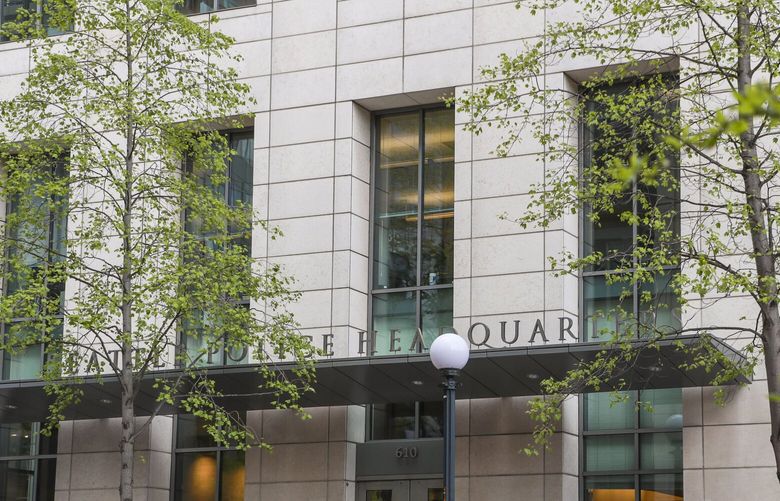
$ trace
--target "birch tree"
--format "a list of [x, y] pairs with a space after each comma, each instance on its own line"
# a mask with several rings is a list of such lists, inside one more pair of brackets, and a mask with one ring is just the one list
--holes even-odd
[[[297, 297], [278, 268], [250, 258], [249, 249], [252, 231], [274, 239], [279, 233], [265, 226], [251, 207], [251, 169], [249, 186], [229, 187], [229, 170], [238, 153], [219, 130], [240, 128], [252, 121], [250, 88], [238, 80], [231, 38], [215, 30], [216, 17], [199, 24], [179, 13], [173, 0], [48, 0], [34, 12], [21, 12], [16, 22], [4, 25], [4, 35], [30, 48], [31, 68], [16, 96], [0, 103], [0, 124], [2, 128], [0, 196], [7, 206], [0, 246], [0, 269], [5, 287], [0, 302], [0, 320], [6, 329], [0, 347], [17, 360], [42, 347], [46, 360], [33, 377], [45, 379], [52, 401], [47, 425], [50, 430], [80, 398], [79, 384], [86, 373], [119, 380], [122, 433], [116, 438], [121, 458], [120, 498], [125, 501], [133, 499], [133, 462], [136, 438], [165, 405], [199, 416], [218, 443], [244, 448], [260, 439], [222, 404], [223, 393], [205, 367], [208, 358], [223, 350], [250, 351], [263, 381], [253, 394], [267, 395], [278, 407], [299, 409], [300, 395], [311, 388], [314, 350], [299, 334], [285, 304]], [[160, 368], [179, 367], [178, 377], [156, 378], [157, 407], [153, 414], [138, 421], [134, 401], [143, 380]], [[292, 372], [278, 372], [270, 362], [282, 359], [298, 362]]]
[[[545, 169], [545, 181], [534, 188], [530, 205], [508, 216], [523, 226], [545, 228], [574, 213], [583, 220], [583, 228], [625, 227], [637, 229], [628, 246], [602, 242], [600, 246], [549, 257], [560, 273], [579, 273], [606, 268], [608, 286], [622, 288], [618, 302], [601, 315], [611, 321], [593, 321], [585, 311], [582, 335], [617, 348], [570, 372], [564, 379], [545, 381], [546, 398], [533, 400], [530, 411], [536, 422], [536, 445], [546, 444], [560, 416], [560, 404], [566, 396], [584, 391], [620, 390], [624, 385], [623, 376], [638, 362], [641, 350], [654, 349], [659, 341], [697, 332], [703, 338], [685, 369], [708, 369], [714, 384], [725, 383], [740, 375], [751, 376], [757, 364], [766, 367], [769, 396], [780, 394], [780, 310], [778, 306], [778, 169], [777, 79], [780, 75], [780, 5], [774, 0], [524, 0], [516, 2], [521, 15], [538, 17], [534, 22], [545, 27], [539, 37], [529, 38], [515, 54], [503, 54], [495, 65], [481, 70], [486, 83], [462, 95], [455, 104], [472, 119], [465, 128], [478, 134], [493, 126], [501, 131], [496, 153], [505, 154], [521, 141], [537, 141], [543, 151], [537, 159]], [[767, 439], [774, 452], [780, 480], [780, 399], [767, 398], [772, 431]], [[706, 349], [707, 337], [722, 337], [745, 356], [741, 363], [729, 363], [719, 351]], [[734, 312], [728, 322], [700, 324], [698, 312], [722, 308]], [[674, 310], [678, 311], [676, 322], [661, 321]], [[641, 315], [624, 303], [636, 299]], [[638, 338], [647, 341], [640, 350], [630, 341]]]

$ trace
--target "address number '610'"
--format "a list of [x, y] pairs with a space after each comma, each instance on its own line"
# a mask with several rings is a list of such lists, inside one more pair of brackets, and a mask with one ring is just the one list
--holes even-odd
[[416, 458], [418, 455], [418, 447], [399, 447], [395, 449], [395, 456], [398, 458]]

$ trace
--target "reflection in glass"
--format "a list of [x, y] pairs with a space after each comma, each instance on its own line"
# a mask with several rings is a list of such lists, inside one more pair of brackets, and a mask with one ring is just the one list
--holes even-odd
[[183, 4], [182, 4], [177, 7], [179, 11], [185, 14], [194, 14], [210, 12], [214, 10], [214, 0], [184, 0]]
[[631, 252], [633, 244], [633, 226], [629, 223], [621, 220], [621, 214], [627, 213], [631, 214], [633, 205], [630, 193], [616, 198], [614, 204], [614, 213], [598, 213], [598, 221], [592, 221], [589, 212], [586, 212], [583, 225], [584, 234], [583, 238], [584, 254], [588, 256], [598, 252], [602, 257], [592, 269], [599, 270], [613, 269], [630, 264], [632, 258], [626, 254]]
[[34, 431], [33, 423], [4, 423], [0, 425], [0, 456], [28, 456], [34, 453], [36, 449], [34, 441], [37, 435]]
[[422, 330], [424, 342], [426, 348], [430, 347], [434, 339], [443, 333], [451, 331], [453, 322], [453, 288], [443, 289], [429, 290], [421, 292], [421, 304]]
[[682, 435], [679, 431], [672, 433], [650, 433], [640, 435], [640, 468], [644, 470], [682, 469]]
[[37, 474], [37, 497], [33, 498], [37, 501], [54, 501], [55, 489], [56, 459], [52, 458], [50, 459], [42, 459], [38, 460], [37, 465], [38, 469]]
[[634, 428], [635, 412], [635, 402], [634, 392], [621, 392], [621, 395], [629, 395], [624, 401], [611, 393], [590, 393], [584, 395], [585, 401], [585, 426], [588, 431], [602, 430], [611, 430], [630, 429]]
[[11, 380], [36, 379], [40, 377], [42, 366], [43, 355], [42, 350], [42, 345], [37, 344], [35, 345], [30, 345], [14, 353], [7, 351], [3, 352], [3, 379]]
[[12, 461], [0, 461], [0, 501], [32, 501], [36, 499], [34, 490], [35, 460], [14, 460]]
[[371, 421], [371, 436], [373, 440], [402, 439], [410, 439], [415, 438], [415, 407], [414, 403], [405, 403], [403, 404], [375, 404], [372, 406]]
[[222, 451], [220, 460], [221, 464], [220, 493], [220, 501], [244, 501], [245, 468], [245, 455], [243, 451]]
[[619, 281], [609, 284], [604, 276], [585, 276], [583, 280], [583, 298], [585, 313], [584, 327], [585, 333], [585, 340], [596, 340], [611, 336], [617, 333], [623, 334], [628, 332], [633, 326], [630, 320], [633, 309], [632, 291], [632, 285], [624, 281]]
[[192, 415], [181, 414], [177, 416], [176, 432], [177, 434], [177, 448], [188, 448], [215, 447], [216, 445], [213, 439], [205, 427], [205, 423], [202, 419]]
[[453, 264], [454, 218], [454, 115], [451, 110], [438, 110], [425, 113], [425, 150], [423, 170], [423, 211], [421, 252], [422, 260], [421, 285], [452, 284]]
[[640, 422], [640, 428], [682, 428], [683, 421], [682, 418], [683, 411], [682, 402], [682, 390], [678, 388], [668, 389], [644, 390], [640, 392], [640, 399], [642, 403], [639, 416]]
[[640, 477], [640, 501], [683, 501], [684, 497], [683, 490], [683, 479], [681, 474], [656, 474], [654, 475], [644, 475]]
[[419, 438], [435, 438], [443, 436], [443, 417], [444, 411], [442, 401], [434, 401], [430, 402], [419, 402], [419, 416], [420, 420], [419, 427]]
[[653, 282], [642, 284], [640, 289], [641, 293], [639, 304], [639, 318], [643, 329], [656, 330], [665, 333], [673, 333], [681, 328], [681, 314], [679, 302], [672, 283], [678, 273], [670, 273], [656, 276]]
[[177, 5], [177, 9], [182, 13], [186, 15], [212, 12], [216, 10], [221, 10], [256, 5], [256, 0], [184, 0], [183, 4]]
[[378, 122], [378, 153], [374, 178], [375, 185], [374, 198], [374, 288], [397, 288], [417, 285], [417, 221], [418, 211], [419, 117], [418, 113], [381, 117]]
[[187, 334], [182, 334], [184, 346], [187, 358], [187, 364], [198, 367], [216, 365], [223, 365], [222, 347], [221, 343], [209, 347], [208, 344], [212, 337], [206, 334], [205, 329], [209, 328], [210, 321], [206, 313], [201, 311], [197, 311], [193, 314], [194, 322], [187, 322], [184, 331]]
[[[227, 190], [227, 204], [235, 209], [240, 207], [250, 209], [252, 205], [253, 181], [254, 135], [252, 131], [238, 133], [232, 133], [229, 137], [229, 148], [234, 152], [231, 157], [229, 165], [229, 176]], [[243, 228], [229, 228], [230, 233], [236, 236], [235, 244], [243, 247], [249, 254], [251, 243], [251, 228], [245, 227]]]
[[634, 481], [633, 476], [595, 476], [585, 478], [586, 501], [635, 501]]
[[392, 490], [366, 490], [366, 497], [365, 501], [392, 501]]
[[176, 453], [175, 484], [175, 501], [215, 501], [217, 482], [217, 452], [196, 452], [194, 453]]
[[628, 470], [634, 468], [634, 439], [633, 435], [604, 435], [602, 436], [589, 436], [585, 437], [585, 470], [590, 472], [601, 471], [611, 471]]
[[427, 501], [444, 501], [445, 499], [444, 494], [444, 490], [441, 488], [429, 488], [427, 494]]
[[416, 311], [416, 292], [399, 292], [386, 294], [374, 294], [373, 299], [373, 328], [376, 333], [376, 350], [378, 355], [383, 355], [397, 353], [407, 353], [413, 344], [417, 326]]

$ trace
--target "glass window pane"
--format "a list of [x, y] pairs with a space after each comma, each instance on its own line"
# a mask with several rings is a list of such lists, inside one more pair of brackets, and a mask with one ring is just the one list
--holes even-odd
[[445, 499], [444, 494], [444, 490], [441, 488], [429, 488], [427, 494], [427, 501], [444, 501]]
[[177, 8], [183, 13], [186, 14], [194, 14], [210, 12], [214, 10], [214, 4], [213, 0], [184, 0], [183, 4]]
[[640, 435], [640, 466], [642, 470], [675, 469], [682, 469], [682, 434], [678, 432], [673, 433], [649, 433]]
[[611, 393], [592, 393], [584, 395], [585, 401], [585, 425], [586, 429], [591, 431], [600, 430], [611, 430], [634, 429], [635, 425], [635, 396], [634, 392], [622, 392], [619, 394], [628, 396], [624, 401], [618, 396]]
[[417, 327], [416, 312], [416, 292], [399, 292], [395, 293], [374, 295], [372, 304], [373, 308], [373, 328], [376, 333], [376, 350], [378, 355], [383, 355], [397, 353], [407, 353], [413, 345]]
[[217, 452], [200, 452], [198, 453], [176, 453], [174, 496], [175, 501], [214, 501], [217, 487]]
[[586, 501], [635, 501], [634, 479], [633, 476], [595, 476], [585, 478]]
[[[229, 166], [229, 178], [227, 194], [227, 202], [229, 206], [250, 208], [252, 204], [253, 180], [254, 136], [253, 132], [232, 133], [229, 138], [229, 147], [234, 153], [231, 158]], [[243, 228], [230, 228], [231, 234], [238, 234], [242, 235], [234, 242], [238, 245], [242, 246], [249, 254], [251, 246], [251, 228], [245, 227]]]
[[678, 272], [670, 273], [656, 276], [652, 283], [645, 283], [641, 285], [641, 295], [639, 299], [639, 317], [643, 329], [656, 330], [665, 333], [673, 333], [681, 328], [681, 312], [677, 295], [674, 290], [672, 283]]
[[585, 470], [590, 472], [601, 471], [611, 471], [630, 470], [634, 469], [634, 435], [606, 435], [602, 436], [591, 436], [585, 437]]
[[366, 490], [366, 501], [393, 501], [392, 494], [392, 490]]
[[188, 448], [211, 447], [216, 446], [215, 442], [204, 426], [203, 420], [193, 415], [179, 415], [177, 418], [177, 448]]
[[229, 205], [234, 206], [240, 203], [251, 206], [252, 200], [253, 172], [253, 165], [254, 151], [253, 140], [254, 136], [252, 132], [230, 134], [230, 149], [234, 151], [230, 161], [229, 170], [230, 177], [228, 195], [228, 201]]
[[453, 266], [454, 190], [454, 113], [451, 109], [428, 112], [425, 115], [425, 159], [423, 167], [423, 207], [422, 240], [421, 285], [431, 285], [452, 283]]
[[375, 184], [374, 245], [374, 288], [397, 288], [417, 285], [418, 172], [419, 160], [419, 113], [381, 117], [378, 122], [378, 155], [374, 180]]
[[0, 425], [0, 456], [25, 456], [32, 455], [35, 451], [33, 447], [33, 440], [34, 432], [32, 423], [4, 423]]
[[222, 451], [220, 461], [221, 465], [220, 494], [220, 501], [244, 501], [245, 466], [245, 456], [243, 451]]
[[53, 459], [46, 459], [38, 460], [37, 483], [37, 497], [33, 498], [37, 501], [53, 501], [55, 492], [56, 464], [56, 459], [52, 458]]
[[683, 421], [682, 416], [683, 411], [682, 406], [682, 392], [680, 388], [668, 389], [646, 390], [640, 391], [640, 401], [644, 404], [640, 406], [640, 428], [682, 428]]
[[226, 9], [256, 5], [256, 0], [218, 0], [219, 9]]
[[28, 346], [14, 353], [7, 351], [3, 353], [3, 379], [10, 380], [39, 379], [42, 366], [42, 346], [38, 344]]
[[34, 492], [35, 488], [34, 478], [35, 466], [36, 460], [24, 460], [22, 461], [0, 461], [0, 500], [5, 501], [33, 501], [37, 499]]
[[622, 334], [630, 332], [633, 327], [631, 320], [633, 308], [633, 301], [631, 291], [632, 285], [624, 281], [608, 283], [605, 276], [585, 276], [583, 280], [583, 300], [585, 312], [584, 327], [586, 340], [597, 340], [609, 337], [617, 332]]
[[602, 254], [601, 261], [591, 269], [602, 270], [615, 269], [626, 263], [630, 263], [631, 257], [627, 254], [632, 250], [633, 240], [633, 225], [620, 219], [623, 213], [632, 213], [633, 204], [629, 193], [621, 197], [615, 199], [613, 213], [603, 212], [598, 214], [596, 222], [591, 219], [591, 211], [587, 211], [583, 224], [584, 234], [584, 251], [586, 256], [597, 252]]
[[658, 474], [654, 475], [644, 475], [640, 477], [640, 501], [683, 501], [683, 478], [681, 474]]
[[208, 343], [213, 340], [205, 331], [209, 326], [209, 320], [205, 313], [198, 312], [194, 314], [199, 317], [197, 325], [188, 324], [182, 334], [182, 340], [185, 346], [186, 355], [189, 363], [195, 366], [200, 366], [223, 365], [222, 343], [221, 342], [209, 348]]
[[422, 331], [425, 345], [428, 349], [435, 338], [445, 332], [451, 332], [453, 321], [453, 289], [438, 289], [425, 291], [421, 292], [421, 303]]
[[442, 401], [436, 401], [432, 402], [419, 402], [419, 433], [421, 438], [443, 437], [443, 418], [444, 410]]
[[372, 406], [371, 419], [371, 436], [373, 440], [400, 439], [410, 439], [415, 438], [415, 407], [413, 403], [406, 404], [375, 404]]

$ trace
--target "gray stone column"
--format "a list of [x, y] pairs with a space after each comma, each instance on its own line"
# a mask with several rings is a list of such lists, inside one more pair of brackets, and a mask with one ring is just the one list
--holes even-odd
[[[120, 460], [119, 447], [121, 419], [117, 418], [109, 419], [68, 421], [61, 423], [58, 441], [58, 453], [55, 492], [55, 501], [110, 501], [119, 499]], [[172, 437], [172, 417], [159, 415], [137, 438], [134, 471], [134, 498], [140, 501], [169, 501]], [[142, 426], [147, 419], [138, 417], [136, 426]]]

